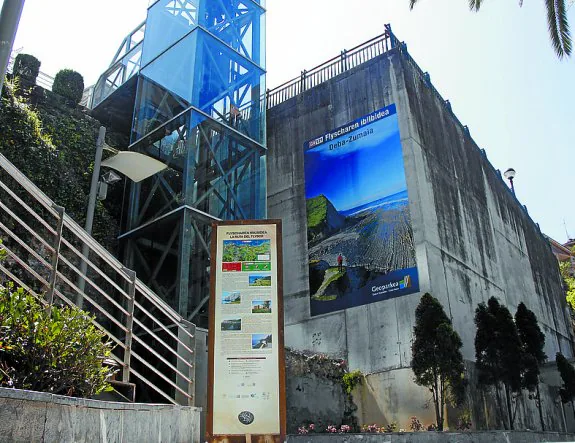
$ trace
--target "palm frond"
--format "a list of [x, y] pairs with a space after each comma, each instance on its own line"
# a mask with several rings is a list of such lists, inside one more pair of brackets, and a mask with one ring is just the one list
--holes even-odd
[[480, 8], [482, 3], [482, 0], [469, 0], [469, 6], [470, 10], [479, 11]]
[[562, 58], [566, 56], [570, 56], [572, 51], [572, 43], [570, 33], [565, 4], [565, 0], [545, 0], [545, 4], [547, 9], [547, 18], [549, 31], [553, 47], [558, 57]]

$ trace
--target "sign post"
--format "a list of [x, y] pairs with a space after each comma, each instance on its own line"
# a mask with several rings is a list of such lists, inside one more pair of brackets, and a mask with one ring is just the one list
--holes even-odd
[[251, 443], [264, 442], [282, 443], [286, 438], [285, 364], [283, 328], [283, 289], [281, 220], [256, 220], [220, 222], [212, 224], [211, 268], [208, 387], [208, 405], [206, 429], [206, 437], [209, 442]]

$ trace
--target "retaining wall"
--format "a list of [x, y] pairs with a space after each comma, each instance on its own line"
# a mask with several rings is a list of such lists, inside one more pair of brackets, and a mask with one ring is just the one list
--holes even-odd
[[0, 439], [1, 443], [68, 442], [182, 442], [200, 442], [200, 408], [179, 406], [109, 402], [74, 398], [37, 392], [0, 388]]
[[[558, 350], [570, 359], [573, 355], [571, 325], [557, 264], [547, 240], [470, 135], [406, 55], [395, 49], [310, 89], [268, 110], [268, 216], [283, 220], [285, 344], [293, 349], [326, 354], [347, 360], [351, 370], [359, 369], [365, 374], [368, 388], [357, 401], [360, 405], [360, 417], [381, 423], [404, 420], [415, 414], [426, 424], [435, 421], [433, 410], [425, 406], [430, 396], [428, 390], [413, 384], [410, 365], [415, 311], [423, 292], [429, 292], [440, 300], [463, 342], [462, 354], [470, 368], [474, 362], [475, 308], [493, 295], [514, 314], [520, 301], [535, 313], [546, 338], [545, 352], [552, 362]], [[304, 161], [303, 146], [305, 141], [391, 104], [396, 104], [421, 292], [313, 317], [310, 308]], [[490, 403], [470, 394], [474, 425], [488, 429], [497, 428], [497, 424], [482, 412]], [[539, 429], [539, 418], [530, 404], [518, 412], [517, 423], [524, 428]], [[553, 416], [546, 421], [557, 430], [564, 430], [556, 398], [546, 397], [544, 402]]]

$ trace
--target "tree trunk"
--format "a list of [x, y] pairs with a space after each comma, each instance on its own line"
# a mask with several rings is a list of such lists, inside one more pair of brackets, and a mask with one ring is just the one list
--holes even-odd
[[508, 385], [504, 383], [506, 399], [508, 412], [510, 430], [514, 430], [513, 423], [512, 412], [511, 397]]
[[[495, 415], [496, 422], [495, 425], [497, 425], [497, 420], [499, 416], [503, 417], [505, 407], [502, 405], [501, 393], [499, 389], [499, 383], [495, 383], [497, 384], [494, 384], [496, 399], [497, 408], [497, 412]], [[503, 421], [502, 419], [504, 428], [507, 429], [506, 424], [504, 420]]]
[[483, 403], [483, 408], [486, 425], [486, 429], [490, 429], [490, 422], [489, 409], [487, 406], [487, 404], [485, 396], [485, 388], [483, 387], [481, 388], [481, 392]]
[[440, 433], [441, 432], [443, 431], [444, 423], [444, 402], [445, 404], [444, 395], [444, 384], [443, 379], [441, 379], [440, 384], [439, 410], [439, 415], [437, 423], [437, 429]]
[[539, 414], [542, 430], [543, 431], [545, 431], [545, 426], [542, 411], [542, 402], [540, 393], [539, 382], [538, 382], [536, 386], [537, 403]]
[[438, 429], [442, 428], [442, 422], [440, 425], [440, 418], [441, 420], [439, 406], [440, 401], [439, 392], [439, 388], [437, 382], [437, 378], [436, 381], [434, 385], [434, 403], [436, 416], [436, 420]]

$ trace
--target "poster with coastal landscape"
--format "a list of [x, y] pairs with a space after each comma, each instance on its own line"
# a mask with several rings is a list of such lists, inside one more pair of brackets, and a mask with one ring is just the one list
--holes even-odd
[[405, 173], [396, 107], [389, 105], [304, 143], [304, 159], [305, 169], [311, 315], [315, 316], [417, 292], [419, 287]]

